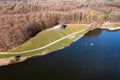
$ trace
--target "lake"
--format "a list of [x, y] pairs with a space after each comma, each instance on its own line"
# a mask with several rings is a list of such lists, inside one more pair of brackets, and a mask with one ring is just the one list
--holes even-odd
[[0, 80], [120, 80], [120, 31], [110, 31], [97, 29], [88, 33], [83, 37], [75, 42], [74, 42], [68, 47], [61, 50], [56, 51], [44, 56], [39, 57], [35, 57], [24, 62], [4, 67], [0, 67]]

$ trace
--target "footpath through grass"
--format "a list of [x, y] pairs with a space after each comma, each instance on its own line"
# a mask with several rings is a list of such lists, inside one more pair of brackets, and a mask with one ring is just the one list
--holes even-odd
[[[36, 36], [33, 38], [32, 38], [21, 46], [15, 49], [9, 50], [9, 52], [18, 52], [30, 50], [36, 49], [44, 46], [51, 43], [52, 42], [53, 42], [63, 37], [78, 31], [86, 29], [86, 25], [82, 24], [68, 24], [66, 29], [62, 30], [48, 30], [48, 29], [41, 32]], [[49, 51], [57, 50], [61, 48], [65, 47], [71, 44], [75, 38], [76, 38], [82, 34], [84, 34], [84, 32], [81, 32], [77, 34], [68, 38], [65, 38], [65, 39], [58, 42], [48, 47], [41, 50], [37, 50], [32, 52], [30, 52], [19, 54], [0, 54], [0, 58], [4, 58], [13, 57], [18, 55], [25, 56], [32, 56], [37, 54], [41, 54], [42, 52]]]

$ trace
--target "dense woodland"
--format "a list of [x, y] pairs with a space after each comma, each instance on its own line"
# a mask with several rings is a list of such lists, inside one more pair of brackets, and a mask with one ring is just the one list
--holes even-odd
[[16, 47], [20, 45], [31, 38], [32, 36], [33, 38], [36, 34], [45, 29], [48, 28], [52, 27], [58, 24], [80, 23], [86, 23], [97, 22], [102, 24], [102, 23], [106, 21], [115, 22], [120, 22], [120, 2], [91, 2], [81, 3], [80, 1], [76, 2], [77, 1], [71, 2], [73, 1], [65, 2], [53, 2], [47, 1], [37, 2], [15, 1], [3, 1], [1, 0], [0, 3], [0, 50], [7, 50], [11, 48]]

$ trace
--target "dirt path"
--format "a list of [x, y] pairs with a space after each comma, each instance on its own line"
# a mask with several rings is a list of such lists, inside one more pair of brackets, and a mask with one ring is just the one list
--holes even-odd
[[71, 36], [79, 33], [84, 31], [86, 30], [80, 30], [82, 31], [78, 31], [68, 35], [57, 40], [49, 44], [39, 48], [30, 50], [18, 52], [12, 52], [14, 53], [10, 52], [0, 52], [0, 54], [21, 54], [25, 53], [32, 52], [36, 51], [41, 50], [50, 46], [62, 40]]

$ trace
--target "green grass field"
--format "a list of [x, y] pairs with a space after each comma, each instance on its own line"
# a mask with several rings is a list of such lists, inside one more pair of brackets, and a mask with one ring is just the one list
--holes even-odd
[[[86, 25], [82, 24], [68, 24], [66, 29], [62, 30], [48, 30], [48, 29], [41, 32], [33, 38], [32, 38], [25, 43], [19, 47], [18, 48], [9, 50], [9, 52], [18, 52], [30, 50], [42, 47], [48, 44], [61, 38], [70, 34], [81, 30], [86, 29]], [[58, 42], [57, 43], [50, 46], [41, 50], [36, 50], [38, 51], [29, 52], [20, 54], [18, 55], [25, 56], [32, 56], [37, 54], [41, 54], [43, 52], [48, 51], [52, 51], [57, 50], [61, 48], [65, 47], [71, 44], [75, 38], [76, 38], [82, 34], [86, 33], [85, 32], [81, 32], [77, 34], [74, 36], [75, 37], [71, 39], [67, 38]], [[6, 58], [16, 56], [19, 54], [0, 54], [0, 58]]]

